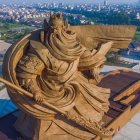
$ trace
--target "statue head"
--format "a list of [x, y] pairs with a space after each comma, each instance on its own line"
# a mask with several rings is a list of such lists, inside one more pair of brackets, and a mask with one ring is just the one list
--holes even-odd
[[62, 29], [64, 27], [64, 23], [62, 15], [62, 13], [59, 13], [55, 15], [52, 11], [50, 14], [49, 26], [53, 29]]
[[59, 13], [55, 14], [52, 12], [50, 13], [50, 17], [49, 24], [45, 18], [44, 21], [44, 30], [48, 30], [49, 27], [51, 29], [54, 30], [69, 29], [68, 20], [67, 19], [63, 19], [62, 13]]

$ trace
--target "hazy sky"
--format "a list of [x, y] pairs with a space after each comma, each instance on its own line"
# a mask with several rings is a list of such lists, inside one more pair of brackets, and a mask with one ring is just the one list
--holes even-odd
[[[45, 2], [57, 2], [72, 3], [103, 3], [104, 0], [0, 0], [0, 3], [18, 3], [25, 2], [26, 4], [26, 2], [30, 3]], [[108, 2], [113, 3], [134, 3], [138, 1], [139, 0], [108, 0]]]

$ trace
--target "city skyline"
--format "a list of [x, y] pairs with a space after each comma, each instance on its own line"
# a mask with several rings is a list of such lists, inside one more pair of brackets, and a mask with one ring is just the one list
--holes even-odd
[[[0, 0], [0, 4], [9, 4], [13, 3], [17, 4], [24, 3], [31, 3], [46, 2], [50, 2], [65, 3], [97, 3], [95, 4], [99, 3], [103, 3], [105, 1], [103, 0], [77, 0], [79, 1], [72, 0], [20, 0], [22, 1], [16, 0], [3, 0], [5, 1], [1, 0]], [[140, 0], [130, 0], [132, 1], [128, 0], [107, 0], [109, 4], [110, 3], [132, 3], [132, 4], [137, 2]]]

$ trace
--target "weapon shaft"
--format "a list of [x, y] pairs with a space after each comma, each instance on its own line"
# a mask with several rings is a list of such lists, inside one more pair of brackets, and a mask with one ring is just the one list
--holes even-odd
[[[45, 101], [44, 100], [43, 105], [44, 105], [54, 110], [59, 113], [60, 113], [66, 117], [68, 119], [76, 123], [77, 124], [78, 124], [86, 129], [90, 132], [97, 135], [101, 136], [102, 138], [106, 138], [112, 136], [114, 132], [115, 131], [105, 129], [103, 128], [97, 123], [92, 122], [92, 123], [88, 120], [83, 117], [79, 116], [80, 115], [74, 116], [52, 105]], [[0, 77], [0, 82], [1, 82], [12, 88], [17, 90], [18, 92], [19, 90], [19, 94], [23, 95], [24, 94], [29, 97], [33, 99], [33, 94], [27, 91], [16, 85], [15, 85], [8, 81]]]
[[[16, 85], [15, 85], [8, 81], [0, 77], [0, 82], [1, 82], [14, 89], [15, 89], [21, 93], [18, 94], [24, 94], [29, 97], [32, 98], [33, 98], [33, 94], [27, 91]], [[47, 106], [60, 113], [66, 115], [67, 113], [50, 104], [47, 102], [43, 102], [43, 104]]]

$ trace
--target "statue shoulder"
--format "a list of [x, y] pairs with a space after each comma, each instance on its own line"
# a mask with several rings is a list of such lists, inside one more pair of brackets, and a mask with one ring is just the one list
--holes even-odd
[[30, 47], [34, 49], [35, 50], [48, 50], [46, 46], [45, 48], [45, 45], [41, 42], [33, 40], [30, 40]]
[[46, 57], [46, 53], [47, 55], [49, 51], [48, 50], [46, 46], [42, 43], [38, 41], [30, 40], [30, 47], [40, 56], [44, 56], [45, 55]]
[[42, 61], [44, 63], [47, 65], [48, 65], [48, 61], [49, 51], [47, 47], [42, 43], [38, 41], [30, 40], [30, 46], [31, 48], [37, 55]]

